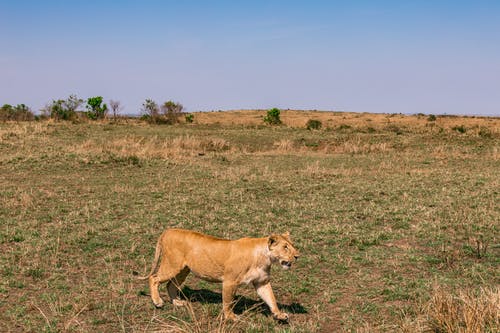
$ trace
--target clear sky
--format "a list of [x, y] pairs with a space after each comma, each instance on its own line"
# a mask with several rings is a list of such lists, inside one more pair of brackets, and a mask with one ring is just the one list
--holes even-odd
[[146, 97], [161, 102], [169, 100], [181, 102], [189, 111], [264, 108], [272, 107], [367, 112], [500, 115], [500, 0], [353, 0], [335, 1], [255, 0], [251, 1], [69, 0], [0, 0], [0, 104], [26, 104], [37, 110], [53, 99], [66, 98], [72, 93], [84, 98], [97, 95], [121, 101], [125, 108], [124, 113], [137, 113]]

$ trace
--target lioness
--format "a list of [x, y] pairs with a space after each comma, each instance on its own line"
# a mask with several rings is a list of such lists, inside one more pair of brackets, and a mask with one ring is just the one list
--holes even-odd
[[198, 277], [211, 282], [222, 282], [223, 313], [226, 319], [234, 320], [236, 317], [232, 309], [232, 303], [237, 287], [243, 284], [252, 284], [260, 297], [269, 307], [275, 319], [282, 321], [288, 320], [288, 314], [280, 311], [270, 284], [270, 272], [272, 263], [279, 263], [285, 270], [289, 269], [294, 261], [299, 257], [299, 253], [292, 244], [288, 232], [280, 235], [276, 234], [262, 238], [243, 238], [236, 240], [230, 240], [217, 238], [192, 231], [179, 229], [166, 229], [159, 238], [156, 247], [154, 259], [149, 275], [139, 279], [149, 279], [149, 284], [152, 301], [156, 307], [162, 307], [164, 303], [159, 294], [159, 284], [168, 281], [167, 288], [170, 299], [175, 306], [184, 305], [185, 301], [181, 300], [178, 294], [179, 288], [191, 271]]

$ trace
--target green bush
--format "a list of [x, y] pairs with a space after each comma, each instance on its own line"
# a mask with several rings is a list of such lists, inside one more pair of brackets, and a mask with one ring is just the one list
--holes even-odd
[[141, 110], [142, 114], [141, 119], [148, 121], [150, 123], [159, 123], [160, 121], [160, 111], [157, 103], [151, 99], [146, 99], [142, 106]]
[[403, 130], [398, 126], [394, 124], [389, 124], [391, 125], [386, 126], [386, 130], [398, 134], [396, 135], [401, 135], [403, 134]]
[[165, 118], [165, 122], [170, 124], [174, 124], [179, 122], [179, 118], [181, 115], [184, 108], [182, 104], [169, 100], [162, 105], [161, 109]]
[[53, 100], [51, 104], [47, 105], [43, 110], [42, 108], [42, 113], [51, 118], [59, 120], [74, 120], [77, 116], [76, 112], [79, 106], [83, 105], [83, 100], [78, 98], [76, 95], [71, 95], [65, 100], [60, 99], [56, 100]]
[[435, 115], [431, 114], [430, 114], [427, 119], [429, 121], [436, 121], [437, 119], [437, 117]]
[[87, 117], [92, 120], [103, 119], [105, 118], [108, 110], [107, 106], [103, 101], [103, 97], [101, 96], [97, 96], [95, 97], [91, 97], [87, 99], [87, 103], [86, 107], [88, 111], [86, 113]]
[[269, 110], [268, 110], [267, 114], [263, 119], [265, 123], [272, 125], [278, 125], [282, 123], [280, 117], [280, 110], [277, 108], [273, 108]]
[[317, 130], [321, 129], [322, 125], [322, 122], [320, 120], [310, 119], [309, 119], [306, 124], [306, 128], [309, 130]]
[[77, 113], [70, 110], [69, 110], [64, 107], [64, 100], [58, 99], [60, 100], [53, 100], [51, 104], [47, 106], [44, 112], [48, 113], [49, 117], [54, 119], [61, 120], [70, 120], [75, 118]]
[[5, 121], [10, 120], [13, 108], [10, 104], [4, 104], [0, 109], [0, 120]]
[[461, 126], [456, 126], [452, 127], [452, 130], [456, 131], [463, 134], [464, 133], [466, 132], [466, 127], [465, 129], [464, 125], [459, 125]]
[[194, 115], [192, 114], [187, 114], [185, 117], [186, 123], [193, 123], [194, 121]]

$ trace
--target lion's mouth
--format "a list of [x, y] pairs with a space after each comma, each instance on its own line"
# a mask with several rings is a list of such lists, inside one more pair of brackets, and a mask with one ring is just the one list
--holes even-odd
[[280, 263], [283, 269], [288, 269], [292, 266], [292, 262], [288, 261], [286, 261], [282, 260]]

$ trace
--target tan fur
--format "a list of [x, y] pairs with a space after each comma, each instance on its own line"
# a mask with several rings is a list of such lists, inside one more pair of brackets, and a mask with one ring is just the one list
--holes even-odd
[[190, 272], [205, 280], [213, 282], [222, 282], [223, 286], [222, 290], [224, 316], [228, 319], [235, 319], [235, 315], [232, 310], [232, 303], [237, 287], [243, 284], [252, 284], [261, 298], [266, 302], [275, 318], [279, 320], [288, 320], [288, 315], [279, 310], [270, 284], [270, 271], [272, 262], [280, 264], [284, 269], [288, 269], [299, 256], [299, 252], [293, 246], [288, 233], [280, 235], [274, 234], [268, 237], [260, 238], [243, 238], [236, 240], [230, 240], [217, 238], [192, 231], [179, 229], [168, 229], [162, 233], [157, 243], [151, 271], [149, 275], [139, 279], [149, 279], [149, 283], [152, 301], [156, 307], [161, 307], [164, 303], [159, 294], [158, 290], [160, 283], [167, 282], [167, 290], [172, 303], [176, 305], [182, 305], [186, 302], [180, 299], [178, 293], [180, 287]]

